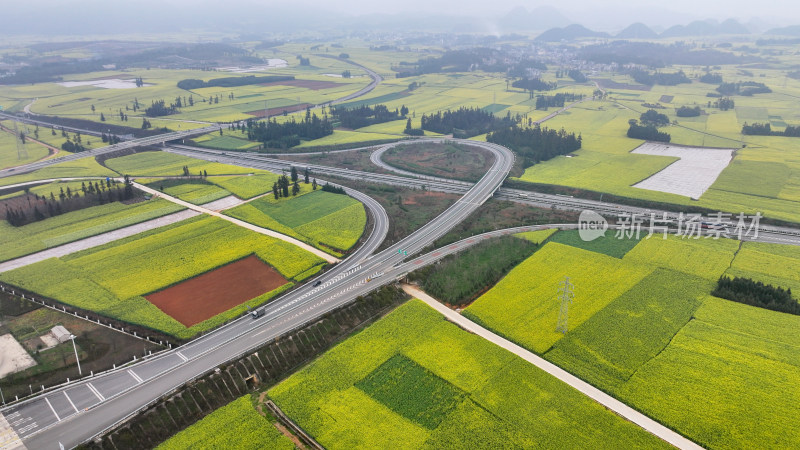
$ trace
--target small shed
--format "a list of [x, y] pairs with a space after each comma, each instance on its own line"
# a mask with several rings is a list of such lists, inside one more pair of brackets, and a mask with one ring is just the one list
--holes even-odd
[[61, 343], [63, 343], [70, 340], [71, 333], [67, 329], [61, 325], [58, 325], [52, 328], [51, 332], [56, 339]]

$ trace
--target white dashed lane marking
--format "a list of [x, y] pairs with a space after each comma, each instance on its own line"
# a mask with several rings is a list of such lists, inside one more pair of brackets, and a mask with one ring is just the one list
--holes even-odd
[[55, 410], [47, 397], [44, 397], [45, 400], [50, 409], [60, 423], [61, 419]]
[[105, 400], [105, 398], [91, 383], [87, 383], [86, 385], [92, 392], [101, 402]]
[[138, 383], [142, 383], [143, 381], [143, 379], [138, 376], [132, 369], [127, 370], [127, 371], [137, 382]]
[[80, 412], [79, 411], [71, 399], [67, 394], [66, 391], [62, 391], [69, 402], [71, 406], [72, 406], [76, 413]]

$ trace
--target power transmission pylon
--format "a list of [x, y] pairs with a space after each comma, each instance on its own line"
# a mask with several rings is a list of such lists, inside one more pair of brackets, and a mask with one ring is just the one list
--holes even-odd
[[559, 315], [557, 324], [556, 331], [565, 334], [568, 332], [568, 310], [569, 304], [571, 304], [574, 297], [573, 289], [575, 288], [574, 284], [570, 283], [568, 275], [559, 285], [558, 292], [558, 297], [561, 302]]
[[18, 160], [23, 160], [29, 158], [26, 150], [25, 145], [24, 139], [20, 133], [18, 128], [17, 121], [13, 121], [14, 129], [14, 133], [18, 155]]

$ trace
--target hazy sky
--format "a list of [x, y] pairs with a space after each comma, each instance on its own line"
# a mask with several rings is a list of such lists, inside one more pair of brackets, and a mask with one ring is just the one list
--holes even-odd
[[[35, 22], [44, 27], [48, 20], [54, 28], [75, 27], [115, 27], [114, 20], [105, 20], [109, 16], [133, 26], [139, 21], [166, 21], [176, 16], [185, 19], [175, 22], [179, 28], [206, 27], [210, 24], [256, 23], [290, 16], [294, 22], [309, 18], [324, 23], [330, 18], [379, 14], [402, 14], [409, 16], [432, 13], [451, 16], [470, 16], [488, 23], [506, 14], [515, 7], [522, 6], [530, 10], [544, 6], [554, 7], [571, 22], [580, 23], [590, 28], [607, 31], [618, 30], [634, 22], [641, 22], [659, 29], [700, 19], [724, 20], [732, 17], [744, 23], [758, 17], [763, 23], [762, 28], [800, 24], [800, 8], [795, 0], [771, 0], [767, 1], [739, 0], [560, 0], [556, 1], [484, 0], [413, 0], [391, 1], [360, 0], [149, 0], [25, 0], [4, 11], [7, 19], [4, 25], [13, 28], [23, 28]], [[336, 20], [331, 20], [331, 26], [337, 26]]]

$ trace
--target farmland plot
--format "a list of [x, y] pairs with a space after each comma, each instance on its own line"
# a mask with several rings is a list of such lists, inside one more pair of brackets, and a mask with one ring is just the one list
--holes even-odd
[[775, 312], [709, 297], [696, 313], [697, 318], [689, 322], [673, 339], [663, 352], [640, 368], [618, 391], [620, 398], [647, 414], [690, 437], [700, 444], [713, 448], [797, 448], [800, 444], [800, 425], [795, 421], [772, 422], [774, 418], [797, 415], [800, 391], [792, 388], [800, 383], [800, 334], [800, 317]]
[[670, 193], [686, 196], [698, 200], [702, 195], [716, 180], [732, 159], [733, 149], [707, 149], [683, 147], [668, 144], [646, 143], [632, 151], [636, 154], [642, 154], [675, 157], [680, 159], [661, 171], [634, 185], [638, 188]]
[[[366, 213], [363, 206], [356, 200], [348, 196], [320, 191], [314, 191], [295, 197], [283, 198], [277, 201], [271, 196], [260, 198], [250, 203], [227, 211], [229, 215], [254, 224], [280, 232], [304, 241], [325, 251], [339, 252], [348, 250], [359, 240], [366, 224]], [[306, 190], [309, 185], [301, 184]]]
[[254, 407], [249, 396], [244, 396], [215, 411], [198, 422], [177, 434], [157, 447], [160, 450], [177, 450], [191, 448], [207, 448], [212, 449], [219, 448], [287, 450], [295, 449], [293, 442], [285, 436], [264, 417], [259, 414]]
[[[299, 280], [310, 268], [323, 264], [322, 260], [288, 243], [253, 232], [216, 218], [194, 218], [179, 223], [59, 258], [50, 259], [0, 275], [2, 280], [74, 306], [147, 327], [180, 337], [190, 337], [200, 331], [211, 328], [245, 311], [244, 304], [187, 328], [146, 300], [143, 296], [193, 277], [254, 253], [288, 280]], [[247, 304], [254, 306], [265, 302], [290, 286], [291, 283], [250, 300]]]
[[[578, 326], [649, 274], [653, 269], [639, 264], [632, 264], [627, 261], [553, 242], [549, 242], [532, 256], [517, 266], [497, 284], [465, 310], [465, 315], [513, 341], [538, 353], [545, 352], [564, 335], [556, 329], [560, 304], [556, 295], [559, 284], [567, 275], [576, 287], [576, 300], [570, 311], [569, 323], [571, 329]], [[598, 267], [605, 268], [599, 272]]]
[[374, 448], [466, 448], [533, 447], [574, 446], [665, 447], [664, 443], [584, 397], [530, 364], [478, 337], [465, 332], [419, 301], [412, 300], [360, 333], [343, 342], [269, 391], [269, 395], [294, 420], [324, 446], [331, 449]]
[[8, 260], [96, 235], [166, 215], [181, 210], [182, 207], [163, 200], [152, 200], [129, 205], [116, 202], [71, 212], [17, 228], [4, 221], [0, 221], [0, 261]]

